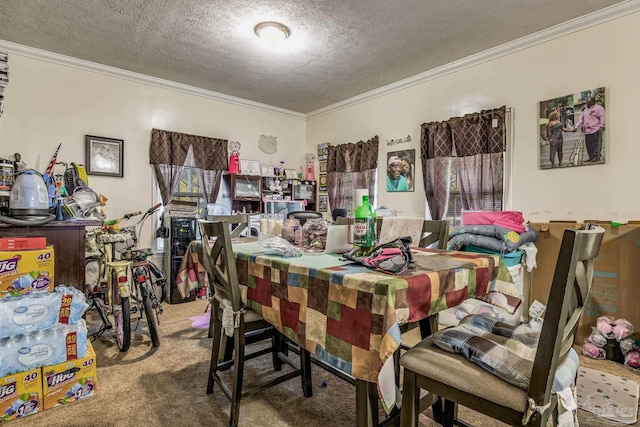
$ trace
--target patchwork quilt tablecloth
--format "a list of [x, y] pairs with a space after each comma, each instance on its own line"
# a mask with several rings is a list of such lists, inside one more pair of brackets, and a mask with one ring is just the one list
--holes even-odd
[[415, 322], [454, 306], [471, 297], [484, 295], [497, 288], [517, 299], [518, 294], [509, 272], [499, 256], [473, 253], [412, 248], [416, 268], [397, 276], [386, 274], [351, 262], [337, 255], [308, 255], [298, 258], [283, 258], [263, 254], [266, 250], [255, 243], [233, 244], [237, 262], [239, 281], [243, 286], [243, 301], [292, 340], [306, 348], [322, 360], [355, 378], [377, 383], [385, 408], [390, 409], [396, 400], [392, 356], [401, 343], [400, 324]]
[[205, 268], [201, 261], [202, 257], [202, 247], [199, 241], [192, 241], [188, 246], [182, 259], [179, 269], [175, 278], [176, 287], [183, 299], [187, 298], [192, 290], [208, 286], [208, 281]]
[[[297, 258], [285, 258], [267, 254], [268, 250], [256, 243], [233, 243], [243, 302], [266, 319], [294, 342], [303, 346], [326, 363], [358, 379], [377, 383], [384, 407], [389, 411], [397, 397], [392, 355], [399, 348], [401, 340], [400, 325], [424, 319], [445, 309], [459, 305], [466, 299], [484, 295], [491, 291], [501, 292], [516, 308], [519, 294], [506, 267], [499, 256], [466, 252], [412, 248], [415, 266], [401, 275], [390, 275], [353, 263], [338, 255], [328, 254], [305, 255]], [[192, 242], [185, 256], [176, 281], [177, 287], [184, 298], [193, 289], [205, 285], [204, 268], [200, 262], [201, 248], [197, 242]]]

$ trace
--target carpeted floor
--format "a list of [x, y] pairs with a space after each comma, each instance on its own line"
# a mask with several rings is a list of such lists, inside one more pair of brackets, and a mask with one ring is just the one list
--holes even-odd
[[[207, 301], [197, 301], [174, 305], [164, 304], [165, 312], [160, 318], [161, 346], [154, 350], [145, 331], [141, 328], [134, 335], [131, 349], [125, 353], [119, 353], [113, 340], [107, 333], [94, 343], [98, 367], [97, 396], [11, 422], [14, 427], [38, 426], [57, 427], [93, 426], [97, 427], [182, 426], [227, 426], [230, 403], [216, 389], [212, 395], [205, 395], [211, 341], [207, 336], [207, 329], [193, 329], [189, 317], [201, 315], [207, 306]], [[353, 426], [355, 422], [355, 387], [313, 365], [313, 397], [303, 398], [299, 378], [271, 388], [265, 392], [243, 398], [240, 411], [240, 425], [277, 427], [296, 426]], [[639, 375], [614, 362], [582, 358], [581, 365], [600, 370], [640, 382]], [[503, 425], [478, 414], [461, 408], [459, 416], [476, 427], [490, 427]], [[260, 368], [271, 364], [270, 356], [247, 362], [244, 379], [248, 382], [259, 379]], [[582, 427], [608, 426], [617, 424], [580, 409], [579, 418]], [[429, 411], [421, 416], [420, 427], [435, 427]]]

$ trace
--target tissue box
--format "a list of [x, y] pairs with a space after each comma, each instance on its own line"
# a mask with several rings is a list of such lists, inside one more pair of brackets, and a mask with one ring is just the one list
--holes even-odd
[[46, 244], [46, 237], [9, 237], [7, 238], [0, 238], [0, 250], [4, 251], [7, 250], [15, 250], [38, 249], [45, 249], [47, 245]]
[[48, 292], [53, 291], [54, 285], [54, 251], [53, 246], [49, 246], [44, 249], [34, 250], [16, 250], [0, 251], [0, 297], [23, 295], [36, 292]]
[[0, 378], [0, 424], [7, 421], [17, 418], [21, 418], [36, 413], [42, 409], [42, 377], [40, 368], [36, 368], [25, 372], [18, 373]]
[[44, 402], [44, 409], [48, 409], [77, 401], [94, 395], [96, 391], [97, 378], [96, 373], [96, 358], [95, 353], [90, 343], [88, 343], [88, 349], [86, 357], [80, 359], [69, 361], [54, 365], [42, 367], [43, 388]]

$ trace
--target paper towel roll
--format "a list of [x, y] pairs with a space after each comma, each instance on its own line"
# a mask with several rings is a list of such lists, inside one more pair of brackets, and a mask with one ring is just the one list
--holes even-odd
[[365, 195], [369, 196], [369, 190], [367, 189], [354, 189], [354, 194], [352, 210], [352, 215], [354, 215], [357, 207], [362, 203], [362, 199]]

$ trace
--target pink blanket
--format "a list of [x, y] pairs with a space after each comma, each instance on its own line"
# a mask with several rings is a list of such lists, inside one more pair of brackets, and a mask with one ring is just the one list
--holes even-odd
[[466, 211], [462, 213], [462, 225], [494, 225], [506, 228], [521, 233], [527, 229], [523, 226], [524, 220], [522, 213], [515, 211]]

